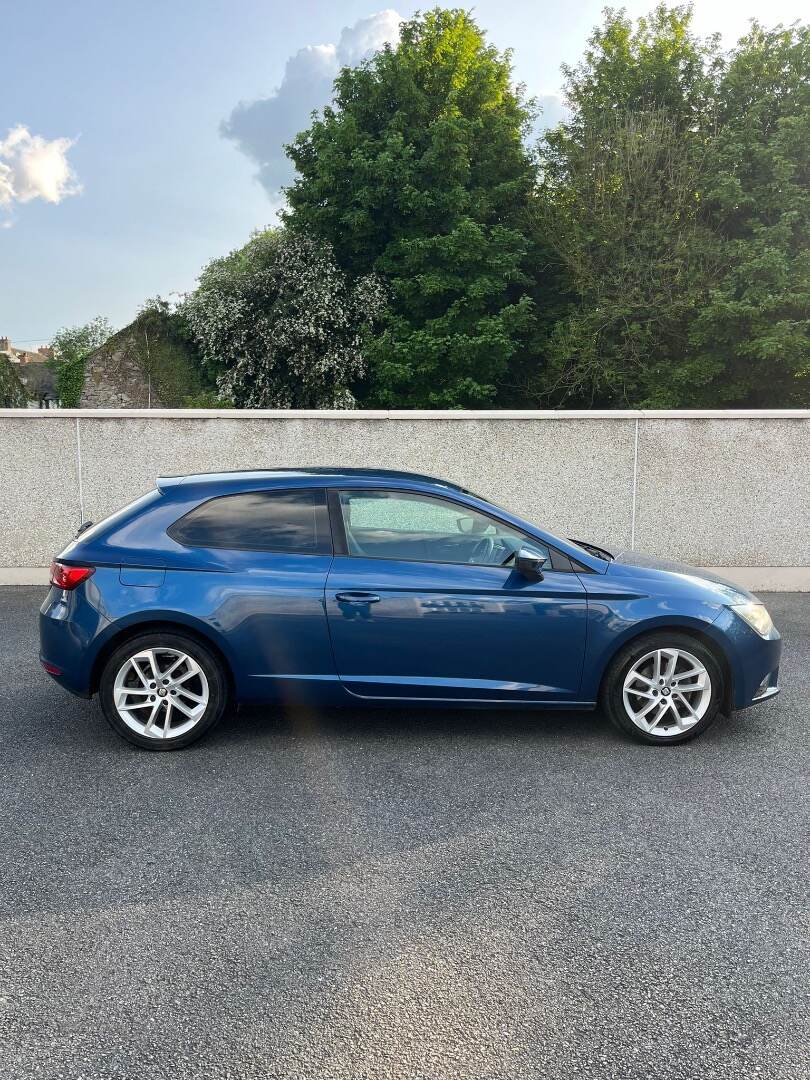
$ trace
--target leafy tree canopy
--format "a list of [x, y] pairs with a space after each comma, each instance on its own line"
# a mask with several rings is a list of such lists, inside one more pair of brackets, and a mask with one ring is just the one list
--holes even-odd
[[114, 332], [113, 328], [106, 318], [99, 316], [84, 325], [62, 328], [54, 336], [50, 344], [53, 349], [56, 363], [60, 364], [85, 358], [97, 348], [104, 344]]
[[531, 244], [522, 219], [534, 178], [534, 166], [522, 143], [532, 111], [511, 81], [510, 57], [491, 47], [468, 12], [437, 9], [403, 23], [399, 45], [386, 47], [358, 68], [344, 69], [336, 80], [334, 101], [287, 150], [300, 174], [288, 193], [287, 224], [322, 237], [333, 245], [340, 266], [353, 276], [376, 270], [385, 276], [390, 289], [390, 303], [380, 332], [369, 347], [372, 371], [368, 402], [379, 405], [457, 407], [491, 403], [510, 360], [533, 325], [534, 314], [524, 264]]
[[755, 24], [734, 50], [717, 88], [716, 129], [707, 135], [707, 165], [702, 191], [703, 218], [712, 228], [711, 259], [716, 268], [690, 328], [689, 349], [701, 364], [719, 369], [719, 377], [708, 386], [710, 401], [726, 404], [769, 406], [810, 404], [810, 383], [795, 376], [810, 374], [810, 26], [766, 30]]
[[363, 346], [369, 329], [384, 307], [384, 292], [378, 279], [368, 274], [351, 283], [337, 266], [328, 244], [299, 233], [290, 234], [281, 229], [257, 233], [244, 247], [209, 264], [200, 276], [198, 289], [187, 298], [181, 311], [201, 352], [204, 366], [216, 378], [221, 394], [243, 408], [308, 408], [351, 407], [356, 403], [351, 387], [366, 374]]
[[718, 34], [702, 42], [691, 29], [692, 9], [689, 5], [668, 7], [660, 3], [648, 16], [639, 18], [635, 24], [620, 10], [605, 8], [603, 24], [594, 30], [582, 60], [577, 66], [562, 65], [566, 95], [573, 112], [568, 131], [582, 133], [588, 123], [605, 118], [605, 114], [623, 115], [640, 112], [665, 110], [681, 128], [695, 123], [712, 107], [715, 79], [722, 66]]
[[62, 328], [54, 336], [50, 344], [54, 351], [54, 365], [56, 372], [57, 397], [63, 407], [78, 408], [83, 384], [85, 360], [94, 351], [105, 343], [114, 333], [113, 327], [106, 318], [100, 316], [83, 325]]
[[807, 394], [797, 377], [810, 360], [808, 276], [810, 68], [807, 27], [765, 31], [755, 25], [728, 58], [718, 56], [715, 39], [701, 43], [690, 30], [691, 9], [659, 7], [634, 29], [624, 16], [608, 10], [604, 26], [595, 32], [583, 65], [568, 71], [568, 93], [575, 112], [570, 120], [547, 134], [541, 146], [541, 180], [534, 207], [534, 223], [552, 245], [565, 272], [573, 297], [569, 312], [555, 324], [549, 343], [546, 370], [537, 370], [536, 397], [574, 404], [639, 405], [655, 407], [788, 404]]

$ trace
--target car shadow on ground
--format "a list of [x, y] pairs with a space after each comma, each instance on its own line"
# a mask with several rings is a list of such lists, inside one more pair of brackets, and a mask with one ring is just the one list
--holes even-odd
[[330, 708], [326, 709], [297, 706], [243, 706], [231, 712], [208, 737], [207, 741], [248, 741], [266, 734], [317, 738], [327, 736], [338, 740], [394, 738], [398, 740], [447, 740], [460, 737], [485, 740], [496, 739], [567, 740], [574, 742], [596, 739], [612, 742], [622, 737], [600, 711], [537, 710], [522, 708], [489, 708], [422, 706], [410, 703], [390, 707]]
[[[375, 706], [320, 708], [297, 705], [254, 705], [232, 708], [214, 729], [182, 752], [186, 753], [219, 747], [242, 748], [289, 740], [317, 742], [325, 739], [346, 745], [355, 740], [417, 744], [453, 743], [461, 740], [471, 743], [519, 742], [525, 745], [565, 746], [590, 750], [621, 745], [649, 748], [616, 729], [599, 709], [585, 711], [532, 709], [519, 706], [503, 708], [399, 704], [383, 707]], [[36, 720], [17, 733], [19, 737], [41, 738], [45, 731], [51, 748], [102, 745], [142, 752], [122, 740], [105, 722], [97, 697], [89, 701], [65, 696], [46, 684], [25, 695], [25, 712]], [[770, 727], [773, 709], [769, 707], [767, 716], [760, 716], [760, 710], [720, 717], [696, 740], [703, 744], [740, 738], [747, 741], [760, 720]]]
[[[620, 744], [644, 746], [616, 729], [599, 709], [585, 711], [533, 709], [520, 706], [502, 708], [397, 703], [384, 706], [371, 705], [325, 708], [297, 705], [250, 705], [231, 709], [215, 728], [183, 752], [222, 747], [243, 747], [290, 740], [315, 742], [325, 739], [348, 745], [354, 740], [384, 742], [437, 744], [463, 741], [475, 743], [518, 741], [526, 745], [555, 745], [592, 749]], [[26, 710], [39, 721], [28, 725], [27, 735], [40, 738], [46, 728], [51, 749], [61, 746], [119, 745], [140, 753], [114, 733], [104, 719], [97, 697], [89, 701], [62, 696], [55, 702], [56, 689], [44, 684], [36, 693], [26, 692]], [[718, 719], [698, 740], [705, 743], [742, 734], [749, 725], [744, 718], [752, 714], [744, 713]]]
[[[232, 710], [199, 745], [244, 744], [265, 739], [290, 738], [315, 740], [327, 738], [346, 743], [356, 739], [379, 741], [389, 738], [398, 742], [450, 742], [461, 739], [470, 742], [520, 741], [533, 744], [568, 745], [572, 748], [625, 745], [648, 750], [657, 749], [618, 730], [599, 708], [583, 711], [522, 708], [518, 706], [505, 708], [429, 706], [408, 703], [382, 708], [378, 706], [323, 708], [297, 706], [242, 706]], [[738, 736], [746, 738], [748, 712], [720, 715], [696, 741], [705, 744]]]

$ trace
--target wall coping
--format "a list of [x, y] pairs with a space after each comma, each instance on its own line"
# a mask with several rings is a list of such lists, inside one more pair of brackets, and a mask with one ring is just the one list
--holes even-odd
[[639, 419], [667, 420], [690, 419], [787, 419], [810, 420], [810, 409], [655, 410], [649, 409], [613, 410], [316, 410], [163, 409], [0, 409], [0, 420], [8, 418], [46, 421], [70, 418], [116, 420], [139, 418], [186, 420], [306, 420], [311, 419], [344, 421], [481, 420], [495, 421], [516, 420], [616, 420]]

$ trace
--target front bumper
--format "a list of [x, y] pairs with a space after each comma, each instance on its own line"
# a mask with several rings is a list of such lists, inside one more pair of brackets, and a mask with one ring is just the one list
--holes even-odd
[[725, 707], [731, 710], [740, 710], [774, 697], [779, 691], [778, 679], [782, 650], [782, 640], [775, 628], [769, 637], [763, 638], [729, 607], [725, 606], [713, 625], [713, 629], [721, 631], [723, 635], [719, 642], [723, 648], [729, 663], [730, 686], [727, 690]]
[[778, 668], [766, 677], [757, 689], [749, 705], [754, 705], [771, 699], [779, 695], [781, 689], [778, 684], [779, 669]]

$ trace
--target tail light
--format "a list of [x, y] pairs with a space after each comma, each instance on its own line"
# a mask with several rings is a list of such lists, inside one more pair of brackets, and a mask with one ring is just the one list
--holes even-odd
[[50, 568], [50, 583], [57, 588], [70, 591], [74, 589], [94, 573], [96, 567], [67, 565], [58, 561], [53, 561]]

